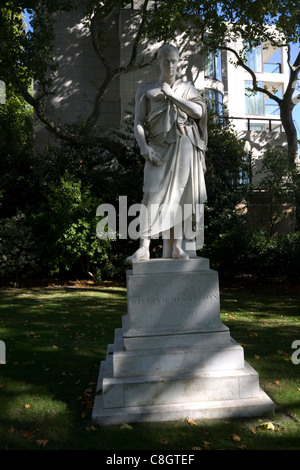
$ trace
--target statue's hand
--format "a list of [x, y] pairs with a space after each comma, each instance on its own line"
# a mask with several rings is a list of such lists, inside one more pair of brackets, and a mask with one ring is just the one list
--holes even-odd
[[168, 83], [164, 82], [163, 82], [161, 86], [162, 93], [163, 92], [166, 96], [166, 97], [170, 98], [175, 95], [174, 94], [174, 93], [172, 89]]
[[161, 159], [150, 146], [147, 146], [145, 150], [142, 154], [143, 157], [151, 163], [158, 166], [162, 164], [163, 163]]

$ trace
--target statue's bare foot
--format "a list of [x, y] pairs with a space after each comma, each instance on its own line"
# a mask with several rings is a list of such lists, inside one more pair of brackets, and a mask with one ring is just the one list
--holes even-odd
[[174, 247], [172, 253], [172, 258], [175, 259], [189, 259], [189, 256], [183, 249], [178, 247]]
[[149, 260], [150, 256], [149, 248], [147, 247], [141, 247], [131, 256], [127, 257], [126, 261], [129, 262], [144, 260]]

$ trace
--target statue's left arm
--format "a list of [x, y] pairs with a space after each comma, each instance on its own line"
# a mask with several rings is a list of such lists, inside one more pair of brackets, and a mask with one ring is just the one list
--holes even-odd
[[179, 96], [175, 93], [173, 91], [171, 87], [165, 82], [161, 85], [161, 89], [168, 99], [173, 102], [176, 106], [186, 113], [189, 116], [195, 119], [199, 119], [201, 118], [203, 113], [202, 106], [199, 104], [195, 102], [187, 100]]

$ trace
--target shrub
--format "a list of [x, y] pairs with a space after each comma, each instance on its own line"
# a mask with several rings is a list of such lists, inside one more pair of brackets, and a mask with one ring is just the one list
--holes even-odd
[[3, 278], [13, 277], [17, 285], [21, 277], [25, 278], [33, 273], [38, 271], [39, 267], [38, 262], [38, 256], [33, 235], [24, 214], [19, 213], [15, 216], [0, 220], [0, 276]]
[[297, 185], [295, 182], [295, 172], [290, 168], [287, 151], [284, 147], [276, 147], [272, 148], [267, 148], [262, 161], [262, 168], [256, 173], [262, 175], [257, 187], [258, 190], [263, 192], [265, 201], [266, 217], [266, 221], [269, 225], [269, 236], [274, 238], [276, 230], [279, 226], [283, 216], [282, 205], [287, 202], [291, 207], [295, 207]]
[[96, 209], [101, 201], [91, 195], [90, 187], [82, 188], [82, 183], [66, 171], [59, 184], [49, 186], [45, 202], [40, 203], [39, 212], [32, 217], [36, 238], [43, 234], [39, 241], [40, 248], [43, 253], [43, 265], [48, 274], [60, 273], [77, 269], [90, 276], [99, 279], [101, 270], [103, 270], [108, 259], [108, 252], [111, 247], [111, 240], [99, 240], [96, 235], [96, 227], [98, 220], [96, 216]]

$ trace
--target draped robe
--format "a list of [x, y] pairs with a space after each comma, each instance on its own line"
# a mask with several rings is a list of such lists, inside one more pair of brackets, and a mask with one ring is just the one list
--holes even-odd
[[[200, 214], [207, 196], [204, 175], [206, 170], [205, 161], [205, 153], [207, 142], [207, 115], [205, 103], [199, 92], [192, 83], [181, 80], [177, 80], [172, 87], [174, 93], [185, 100], [199, 104], [202, 109], [202, 116], [199, 120], [190, 117], [170, 100], [166, 98], [156, 81], [141, 85], [137, 93], [137, 100], [146, 99], [147, 105], [147, 115], [145, 125], [149, 134], [147, 138], [149, 144], [162, 161], [162, 165], [155, 165], [146, 160], [144, 171], [143, 199], [142, 204], [147, 209], [146, 214], [140, 214], [140, 238], [156, 238], [161, 234], [167, 239], [169, 231], [172, 227], [180, 227], [188, 220], [198, 222], [198, 226], [193, 225], [193, 237], [201, 230], [198, 221], [202, 220], [202, 231], [203, 229], [203, 213]], [[185, 233], [186, 238], [192, 238]]]

